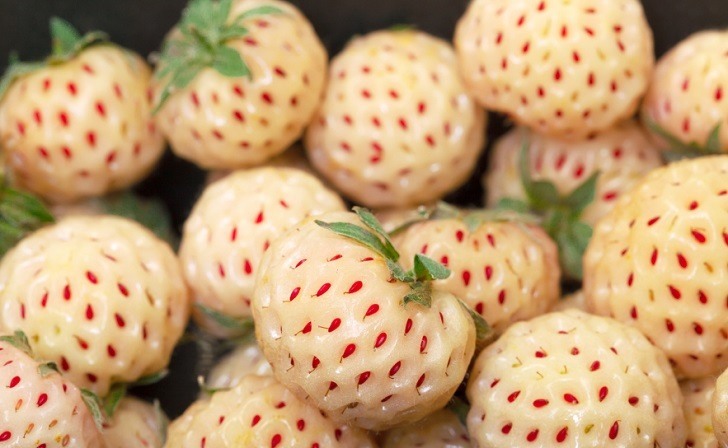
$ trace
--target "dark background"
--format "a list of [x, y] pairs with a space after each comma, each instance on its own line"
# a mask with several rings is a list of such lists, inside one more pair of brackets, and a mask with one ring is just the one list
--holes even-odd
[[[106, 31], [116, 43], [146, 55], [156, 50], [167, 31], [177, 22], [187, 0], [0, 0], [0, 68], [4, 69], [5, 63], [11, 51], [16, 51], [23, 60], [40, 59], [49, 51], [48, 19], [55, 15], [65, 18], [82, 31], [97, 29]], [[456, 21], [465, 10], [468, 0], [292, 0], [312, 22], [331, 55], [339, 51], [351, 36], [397, 24], [412, 24], [425, 31], [451, 39]], [[655, 35], [655, 47], [658, 56], [691, 33], [700, 29], [728, 27], [728, 0], [642, 0]], [[175, 225], [180, 226], [199, 192], [204, 175], [199, 170], [167, 153], [159, 168], [150, 178], [137, 188], [141, 194], [162, 197], [171, 210]], [[186, 344], [178, 349], [171, 366], [172, 374], [159, 384], [137, 391], [143, 395], [159, 398], [171, 418], [179, 415], [198, 393], [195, 379], [197, 355], [194, 344]], [[451, 201], [464, 204], [479, 204], [482, 196], [478, 180], [485, 165], [481, 162], [472, 181], [450, 197]], [[492, 117], [489, 129], [490, 141], [503, 130], [504, 123], [500, 117]]]

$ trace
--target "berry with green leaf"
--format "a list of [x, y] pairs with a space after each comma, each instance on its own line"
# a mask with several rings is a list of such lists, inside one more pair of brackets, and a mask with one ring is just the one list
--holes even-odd
[[603, 131], [634, 115], [647, 88], [654, 67], [653, 37], [640, 0], [597, 0], [587, 1], [527, 0], [474, 0], [458, 23], [454, 39], [460, 68], [469, 90], [485, 108], [508, 114], [517, 124], [526, 126], [540, 133], [570, 139], [583, 139], [594, 132]]
[[713, 30], [695, 33], [682, 41], [658, 61], [650, 86], [642, 106], [642, 119], [671, 159], [728, 152], [728, 57], [728, 30]]
[[499, 334], [515, 321], [532, 318], [548, 311], [560, 296], [560, 270], [556, 245], [542, 229], [525, 217], [520, 222], [518, 216], [482, 210], [460, 210], [441, 206], [427, 219], [412, 223], [394, 237], [394, 242], [402, 257], [404, 268], [411, 268], [414, 254], [422, 254], [440, 262], [452, 272], [451, 276], [433, 282], [433, 288], [451, 293], [461, 299], [484, 318]]
[[114, 384], [145, 381], [166, 368], [173, 349], [185, 328], [189, 313], [188, 294], [177, 258], [169, 246], [140, 225], [127, 219], [112, 216], [84, 217], [70, 217], [39, 230], [22, 241], [4, 257], [0, 265], [0, 330], [5, 331], [21, 330], [26, 333], [34, 350], [40, 357], [55, 362], [63, 374], [77, 385], [90, 390], [103, 397], [112, 392], [117, 397], [123, 388]]
[[206, 330], [217, 336], [239, 335], [250, 327], [251, 312], [250, 303], [261, 258], [275, 239], [306, 217], [333, 211], [345, 211], [344, 203], [337, 194], [327, 188], [311, 174], [292, 168], [264, 167], [237, 171], [207, 187], [195, 205], [185, 224], [179, 254], [185, 277], [197, 306], [193, 313], [196, 321]]
[[685, 447], [686, 431], [679, 386], [664, 354], [635, 329], [608, 318], [593, 316], [574, 309], [561, 312], [547, 314], [528, 321], [514, 324], [494, 343], [481, 352], [473, 367], [467, 388], [471, 408], [467, 417], [467, 427], [477, 446], [486, 448], [535, 447], [628, 447], [632, 448]]
[[0, 85], [0, 140], [13, 183], [54, 203], [66, 203], [123, 189], [139, 181], [149, 173], [162, 154], [165, 142], [152, 117], [151, 71], [142, 58], [127, 50], [106, 42], [103, 33], [93, 32], [83, 36], [61, 19], [53, 18], [51, 22], [51, 34], [53, 38], [53, 53], [42, 62], [26, 63], [12, 61]]
[[277, 378], [300, 398], [305, 398], [335, 420], [368, 429], [379, 430], [418, 420], [447, 404], [464, 377], [475, 348], [476, 339], [485, 340], [491, 333], [484, 321], [453, 295], [432, 289], [432, 281], [451, 275], [446, 268], [426, 256], [416, 255], [412, 270], [407, 271], [398, 264], [399, 254], [375, 218], [366, 210], [357, 208], [355, 213], [336, 212], [306, 219], [273, 243], [261, 262], [252, 303], [257, 339]]
[[503, 206], [520, 210], [532, 210], [544, 216], [544, 226], [559, 246], [562, 266], [566, 275], [574, 279], [581, 279], [581, 258], [591, 233], [591, 227], [614, 206], [616, 202], [648, 173], [662, 164], [659, 151], [649, 141], [641, 127], [636, 122], [625, 122], [609, 130], [595, 134], [582, 141], [572, 141], [540, 135], [521, 127], [515, 128], [497, 141], [491, 154], [489, 168], [483, 178], [487, 205], [491, 207]]
[[448, 43], [422, 32], [410, 29], [378, 31], [353, 39], [332, 62], [324, 101], [306, 135], [305, 143], [312, 165], [342, 193], [357, 203], [370, 207], [403, 207], [436, 201], [465, 182], [472, 172], [484, 145], [486, 115], [467, 93], [457, 70], [454, 51]]
[[191, 405], [184, 414], [170, 425], [166, 448], [195, 448], [204, 447], [227, 448], [251, 447], [294, 448], [304, 447], [337, 448], [374, 448], [376, 444], [368, 434], [358, 429], [338, 424], [317, 409], [296, 396], [272, 377], [249, 375], [242, 379], [238, 385], [232, 389], [215, 392], [211, 398], [199, 400]]
[[96, 406], [93, 400], [87, 402], [88, 394], [83, 392], [56, 371], [54, 365], [37, 361], [33, 356], [27, 339], [23, 333], [19, 332], [11, 336], [0, 336], [0, 410], [0, 447], [43, 447], [50, 448], [73, 447], [106, 448], [99, 427], [103, 419], [101, 409]]
[[33, 195], [11, 187], [4, 176], [0, 176], [0, 258], [25, 237], [36, 230], [46, 225], [54, 222], [54, 216], [46, 207], [43, 202]]
[[107, 448], [162, 448], [166, 439], [168, 420], [157, 401], [153, 404], [128, 396], [120, 401], [113, 414], [103, 426], [103, 436]]
[[728, 366], [728, 268], [728, 154], [681, 161], [653, 171], [618, 202], [614, 209], [599, 222], [584, 257], [584, 292], [588, 309], [597, 314], [609, 316], [637, 328], [666, 353], [679, 377], [699, 378], [718, 374]]
[[192, 0], [164, 44], [155, 76], [157, 80], [156, 104], [160, 125], [176, 154], [206, 169], [228, 169], [258, 165], [289, 147], [302, 133], [319, 103], [324, 86], [327, 64], [326, 51], [308, 20], [291, 4], [276, 0]]
[[442, 409], [417, 422], [387, 431], [382, 437], [381, 448], [403, 448], [407, 447], [428, 448], [472, 448], [472, 444], [465, 425], [460, 421], [457, 415], [448, 409]]

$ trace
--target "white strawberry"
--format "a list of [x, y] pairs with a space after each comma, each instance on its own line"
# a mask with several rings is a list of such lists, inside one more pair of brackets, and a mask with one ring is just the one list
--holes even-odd
[[40, 363], [31, 357], [27, 340], [22, 333], [14, 336], [4, 336], [0, 338], [0, 447], [33, 448], [52, 448], [71, 447], [102, 448], [106, 446], [96, 425], [94, 415], [87, 406], [81, 391], [46, 364]]
[[151, 404], [133, 397], [127, 396], [120, 401], [113, 413], [113, 417], [104, 425], [103, 435], [107, 448], [162, 448], [166, 437], [167, 419], [157, 404]]
[[176, 154], [205, 168], [227, 169], [258, 165], [287, 148], [300, 137], [319, 103], [325, 82], [327, 63], [326, 51], [308, 20], [291, 3], [275, 0], [192, 0], [178, 25], [167, 40], [156, 75], [160, 80], [158, 99], [160, 125]]
[[210, 318], [210, 311], [240, 320], [251, 317], [250, 302], [260, 261], [270, 244], [278, 237], [306, 217], [332, 211], [342, 211], [346, 208], [338, 195], [325, 187], [311, 174], [291, 168], [264, 168], [238, 171], [208, 186], [194, 207], [185, 224], [180, 249], [180, 259], [184, 269], [185, 278], [192, 292], [194, 301], [202, 307], [195, 312], [196, 321], [209, 331], [221, 336], [235, 333], [238, 328], [226, 328]]
[[716, 382], [712, 400], [711, 413], [711, 418], [713, 426], [713, 430], [717, 440], [722, 448], [728, 446], [728, 369], [718, 377]]
[[[273, 157], [265, 162], [264, 166], [283, 168], [294, 168], [315, 175], [315, 172], [309, 163], [304, 150], [303, 146], [297, 143], [292, 146], [283, 152]], [[205, 179], [205, 184], [208, 185], [227, 176], [236, 170], [217, 169], [209, 171]]]
[[455, 66], [455, 55], [449, 44], [422, 32], [411, 30], [375, 32], [352, 40], [332, 62], [329, 82], [323, 103], [307, 132], [305, 142], [311, 162], [317, 170], [350, 199], [370, 207], [401, 207], [434, 201], [461, 185], [471, 173], [484, 144], [485, 115], [466, 92]]
[[586, 299], [584, 294], [582, 290], [579, 290], [571, 294], [566, 295], [561, 299], [549, 310], [553, 312], [558, 311], [564, 311], [573, 308], [577, 309], [584, 312], [588, 312], [586, 304]]
[[157, 130], [151, 114], [151, 71], [141, 57], [127, 50], [109, 44], [86, 47], [100, 37], [98, 32], [82, 37], [66, 23], [58, 19], [52, 19], [51, 28], [54, 39], [54, 54], [43, 64], [21, 63], [10, 67], [0, 91], [3, 96], [0, 106], [0, 141], [8, 167], [18, 185], [53, 202], [70, 202], [123, 189], [143, 179], [154, 166], [164, 150], [164, 139]]
[[384, 237], [384, 232], [366, 211], [358, 210], [359, 215], [339, 212], [321, 215], [317, 221], [309, 217], [273, 243], [261, 262], [252, 305], [257, 338], [278, 379], [298, 396], [308, 400], [334, 419], [368, 429], [379, 430], [420, 419], [446, 404], [462, 380], [474, 351], [476, 332], [468, 310], [450, 293], [430, 291], [429, 280], [446, 276], [448, 272], [432, 260], [419, 256], [414, 272], [406, 272], [395, 263], [399, 255]]
[[525, 125], [541, 133], [577, 139], [608, 128], [634, 114], [645, 91], [654, 66], [653, 37], [639, 0], [600, 0], [578, 1], [530, 0], [474, 0], [458, 23], [455, 35], [455, 45], [464, 80], [470, 91], [484, 107], [508, 114], [516, 123]]
[[408, 425], [387, 431], [382, 437], [381, 448], [403, 448], [407, 447], [428, 448], [470, 448], [472, 445], [465, 426], [451, 410], [444, 409], [435, 412], [422, 420]]
[[600, 172], [593, 201], [585, 207], [579, 219], [592, 226], [613, 207], [619, 197], [625, 194], [649, 172], [662, 165], [660, 153], [650, 142], [642, 128], [635, 121], [629, 121], [593, 135], [584, 140], [572, 141], [546, 136], [531, 132], [522, 127], [515, 128], [497, 141], [490, 155], [489, 169], [483, 178], [487, 206], [494, 207], [504, 198], [527, 200], [519, 172], [521, 149], [528, 144], [528, 165], [532, 178], [536, 181], [549, 180], [562, 196], [571, 193], [596, 172]]
[[607, 315], [636, 327], [667, 354], [679, 377], [698, 378], [718, 374], [728, 366], [728, 309], [725, 304], [728, 293], [728, 270], [725, 263], [728, 258], [728, 155], [701, 158], [675, 163], [654, 171], [618, 202], [614, 209], [598, 223], [584, 258], [584, 290], [589, 311], [602, 315]]
[[713, 397], [717, 378], [711, 377], [695, 380], [688, 380], [681, 383], [681, 389], [684, 399], [683, 407], [687, 425], [687, 440], [685, 444], [685, 448], [718, 448], [718, 442], [714, 433], [711, 418], [712, 414], [711, 410]]
[[728, 152], [728, 84], [726, 80], [728, 76], [728, 30], [715, 30], [698, 32], [686, 38], [659, 60], [642, 106], [642, 117], [658, 138], [662, 140], [663, 146], [670, 145], [670, 149], [689, 153]]
[[245, 376], [250, 375], [264, 376], [273, 374], [272, 368], [264, 356], [259, 346], [253, 341], [241, 345], [223, 358], [215, 365], [206, 378], [205, 385], [212, 390], [232, 388], [236, 387]]
[[122, 218], [107, 216], [103, 217], [71, 217], [35, 232], [5, 255], [0, 264], [0, 328], [4, 331], [24, 330], [38, 356], [56, 363], [64, 375], [76, 384], [105, 397], [113, 383], [132, 382], [165, 369], [175, 345], [181, 336], [188, 319], [188, 295], [178, 261], [169, 246], [137, 223]]
[[336, 424], [317, 409], [301, 400], [270, 376], [249, 375], [241, 380], [239, 385], [230, 390], [217, 392], [208, 400], [197, 401], [179, 418], [170, 425], [166, 448], [230, 448], [253, 447], [288, 448], [335, 448], [372, 448], [376, 445], [367, 434], [360, 430]]
[[472, 370], [467, 389], [471, 407], [467, 420], [468, 429], [477, 446], [484, 448], [541, 446], [558, 447], [682, 447], [685, 442], [685, 427], [680, 390], [664, 354], [654, 347], [636, 330], [611, 319], [589, 315], [577, 310], [542, 315], [530, 321], [514, 324], [494, 343], [481, 352]]
[[414, 254], [422, 254], [440, 262], [453, 272], [447, 279], [434, 281], [433, 287], [457, 296], [482, 316], [498, 334], [515, 321], [528, 319], [547, 312], [560, 296], [560, 272], [556, 245], [543, 230], [534, 225], [498, 220], [496, 216], [489, 217], [486, 212], [464, 212], [452, 216], [445, 216], [415, 223], [394, 238], [395, 245], [401, 254], [404, 268], [411, 268]]

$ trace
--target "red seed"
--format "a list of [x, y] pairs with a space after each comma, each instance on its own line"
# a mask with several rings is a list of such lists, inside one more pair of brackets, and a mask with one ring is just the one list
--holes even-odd
[[533, 442], [537, 439], [539, 432], [538, 428], [528, 433], [527, 437], [527, 441], [529, 442]]
[[416, 388], [419, 388], [424, 382], [425, 378], [425, 374], [423, 373], [419, 378], [416, 384]]
[[413, 320], [408, 318], [407, 322], [406, 322], [404, 334], [407, 335], [411, 329], [413, 324]]
[[423, 336], [421, 340], [420, 349], [420, 353], [424, 353], [425, 350], [427, 346], [427, 343], [428, 341], [426, 336]]
[[619, 431], [619, 422], [615, 421], [611, 427], [609, 433], [609, 438], [613, 440], [617, 438]]
[[359, 375], [358, 381], [358, 385], [362, 385], [363, 384], [369, 379], [371, 372], [367, 371]]
[[533, 406], [536, 408], [541, 408], [548, 405], [549, 403], [549, 401], [545, 399], [538, 399], [534, 401], [533, 402]]
[[300, 332], [304, 334], [306, 334], [310, 332], [312, 328], [312, 323], [309, 321]]
[[658, 259], [658, 252], [656, 248], [654, 248], [652, 253], [651, 256], [650, 261], [653, 266], [655, 265]]
[[17, 386], [20, 382], [20, 377], [18, 376], [14, 376], [9, 383], [8, 388], [13, 388]]
[[48, 395], [46, 393], [42, 393], [38, 398], [36, 403], [37, 407], [41, 407], [46, 403], [48, 399]]
[[303, 431], [305, 428], [305, 422], [303, 419], [299, 419], [297, 422], [297, 428], [299, 431]]
[[670, 319], [666, 319], [665, 322], [666, 327], [669, 332], [673, 332], [674, 330], [674, 324]]
[[604, 386], [600, 388], [599, 393], [599, 401], [601, 402], [607, 397], [608, 393], [608, 388], [605, 386]]
[[504, 434], [509, 434], [511, 431], [512, 427], [512, 423], [508, 423], [502, 426], [501, 431]]
[[633, 306], [630, 311], [630, 315], [632, 319], [636, 319], [638, 318], [638, 314], [637, 310], [635, 306]]
[[668, 287], [673, 298], [677, 300], [681, 299], [681, 294], [680, 290], [675, 287], [671, 285], [668, 285]]
[[70, 285], [69, 286], [68, 284], [64, 286], [63, 293], [63, 298], [66, 300], [70, 300], [71, 296], [71, 292]]
[[250, 261], [251, 260], [246, 259], [244, 262], [244, 266], [243, 266], [245, 274], [250, 275], [252, 272], [252, 265]]
[[708, 301], [707, 295], [701, 290], [698, 290], [698, 297], [701, 304], [706, 304]]
[[501, 290], [498, 295], [498, 301], [500, 305], [504, 304], [506, 298], [506, 294], [505, 290]]
[[366, 312], [365, 317], [371, 316], [379, 311], [379, 305], [377, 304], [374, 304], [370, 305]]
[[361, 281], [355, 281], [350, 287], [348, 291], [349, 294], [354, 293], [358, 291], [362, 288], [363, 284]]
[[117, 313], [116, 312], [115, 317], [116, 323], [118, 327], [122, 328], [125, 327], [125, 321], [122, 316]]
[[703, 327], [698, 323], [694, 322], [693, 324], [693, 328], [694, 332], [698, 335], [702, 335], [703, 333]]
[[568, 393], [564, 394], [563, 398], [567, 403], [572, 404], [578, 404], [579, 402], [577, 398], [572, 394], [571, 393]]
[[564, 442], [568, 434], [568, 427], [564, 427], [557, 433], [556, 440], [559, 444], [560, 443]]
[[485, 267], [484, 271], [486, 279], [486, 280], [490, 280], [491, 279], [493, 274], [493, 270], [492, 266], [489, 265]]
[[385, 333], [380, 333], [377, 338], [375, 342], [374, 349], [378, 348], [386, 342], [387, 338], [387, 334]]
[[345, 358], [349, 357], [351, 355], [355, 352], [356, 348], [356, 345], [354, 344], [348, 344], [345, 349], [342, 357]]
[[108, 345], [107, 348], [107, 352], [109, 356], [109, 357], [114, 358], [116, 355], [116, 351], [115, 349], [112, 345]]
[[319, 297], [326, 293], [329, 289], [330, 289], [331, 285], [330, 283], [324, 283], [319, 289], [316, 294], [317, 297]]
[[3, 442], [8, 440], [11, 438], [12, 434], [10, 431], [5, 431], [1, 433], [0, 434], [0, 442]]
[[312, 368], [315, 369], [320, 365], [320, 360], [315, 355], [312, 360]]
[[340, 318], [337, 318], [333, 319], [328, 329], [328, 332], [332, 332], [336, 330], [340, 325], [341, 324], [341, 320]]
[[279, 434], [275, 434], [271, 439], [271, 448], [275, 448], [276, 447], [280, 444], [282, 440], [282, 436]]
[[466, 270], [462, 272], [462, 279], [465, 286], [469, 286], [471, 276], [470, 272]]
[[637, 405], [639, 401], [639, 398], [634, 396], [630, 396], [628, 400], [629, 404], [633, 406]]
[[514, 402], [520, 394], [520, 390], [518, 391], [516, 391], [510, 394], [507, 399], [510, 403]]
[[94, 312], [92, 307], [89, 303], [89, 305], [87, 305], [85, 312], [86, 319], [88, 320], [92, 320], [94, 317]]
[[397, 361], [390, 369], [389, 372], [389, 376], [391, 377], [395, 375], [397, 373], [401, 366], [401, 361]]
[[123, 284], [119, 283], [118, 282], [117, 286], [120, 292], [123, 296], [127, 297], [129, 296], [129, 292], [128, 290]]
[[577, 347], [572, 347], [570, 354], [574, 356], [579, 355], [580, 351]]
[[591, 364], [590, 369], [591, 372], [599, 370], [600, 366], [600, 362], [599, 361], [595, 361]]
[[267, 104], [273, 104], [273, 98], [270, 93], [266, 92], [265, 91], [262, 95], [261, 93], [261, 99]]

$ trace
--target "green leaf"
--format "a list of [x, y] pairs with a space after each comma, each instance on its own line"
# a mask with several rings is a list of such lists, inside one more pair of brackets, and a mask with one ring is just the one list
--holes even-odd
[[417, 30], [417, 26], [413, 24], [399, 23], [401, 24], [395, 24], [389, 27], [388, 30], [394, 32], [408, 31], [412, 31]]
[[237, 51], [229, 47], [222, 46], [217, 48], [215, 54], [212, 68], [225, 76], [233, 78], [238, 77], [244, 77], [251, 78], [251, 73], [249, 68]]
[[413, 270], [416, 281], [422, 282], [425, 281], [445, 279], [449, 277], [452, 272], [440, 263], [422, 254], [416, 254], [414, 257], [414, 266]]
[[127, 388], [125, 384], [121, 383], [117, 383], [112, 386], [108, 394], [103, 401], [103, 408], [106, 414], [109, 418], [113, 417], [116, 410], [122, 399], [126, 396]]
[[411, 284], [411, 292], [405, 295], [403, 299], [403, 305], [405, 306], [410, 303], [413, 302], [428, 308], [431, 306], [431, 301], [432, 291], [430, 282], [415, 282]]
[[45, 66], [46, 64], [42, 62], [19, 62], [12, 57], [7, 69], [0, 81], [0, 99], [1, 101], [7, 91], [14, 81]]
[[597, 182], [600, 174], [598, 171], [594, 173], [585, 181], [570, 193], [563, 201], [565, 205], [569, 207], [576, 216], [580, 216], [588, 205], [592, 203], [596, 194]]
[[668, 161], [675, 161], [684, 158], [689, 158], [721, 153], [720, 136], [721, 123], [718, 123], [711, 131], [704, 145], [694, 141], [687, 143], [683, 141], [660, 126], [655, 122], [647, 119], [643, 122], [649, 130], [660, 137], [667, 142], [669, 146], [668, 150], [662, 153]]
[[248, 29], [242, 26], [236, 25], [230, 25], [221, 30], [219, 36], [219, 40], [222, 42], [226, 42], [232, 39], [241, 38], [245, 36], [249, 33]]
[[267, 15], [283, 14], [284, 11], [276, 7], [268, 5], [264, 5], [259, 7], [248, 10], [237, 16], [233, 22], [234, 24], [238, 24], [243, 21], [249, 19], [253, 17]]
[[436, 204], [435, 210], [431, 214], [431, 219], [454, 219], [460, 217], [462, 213], [458, 207], [454, 206], [443, 201], [441, 201]]
[[126, 191], [103, 198], [100, 200], [103, 211], [108, 214], [124, 217], [136, 221], [149, 229], [159, 237], [167, 242], [175, 249], [177, 245], [178, 239], [175, 233], [169, 212], [165, 204], [161, 201], [157, 199], [147, 198], [141, 198], [130, 191]]
[[215, 388], [208, 386], [203, 376], [198, 376], [197, 380], [200, 390], [207, 395], [211, 396], [219, 392], [230, 390], [230, 388]]
[[60, 372], [56, 363], [51, 362], [48, 362], [41, 364], [38, 366], [39, 372], [42, 377], [46, 377], [52, 374], [56, 373], [60, 373]]
[[543, 211], [558, 205], [560, 203], [561, 197], [558, 191], [553, 183], [549, 181], [533, 181], [530, 185], [530, 190], [527, 192], [532, 208], [538, 211]]
[[68, 22], [58, 17], [52, 17], [50, 20], [50, 32], [52, 40], [52, 48], [54, 56], [65, 57], [72, 53], [82, 38], [81, 34]]
[[406, 271], [398, 264], [392, 260], [386, 259], [387, 265], [393, 277], [397, 280], [404, 282], [410, 283], [416, 280], [412, 272]]
[[163, 369], [159, 371], [149, 375], [144, 376], [135, 381], [128, 384], [129, 387], [147, 386], [158, 383], [169, 375], [169, 369]]
[[36, 197], [28, 193], [13, 189], [5, 184], [4, 180], [0, 180], [0, 257], [4, 255], [7, 251], [28, 234], [47, 224], [54, 222], [54, 218], [43, 203]]
[[351, 223], [341, 222], [327, 223], [316, 219], [316, 224], [339, 235], [350, 239], [376, 252], [384, 258], [389, 260], [391, 255], [385, 245], [376, 235], [366, 229]]
[[353, 210], [359, 218], [368, 228], [372, 230], [383, 239], [386, 250], [387, 258], [396, 262], [399, 258], [399, 254], [392, 244], [389, 236], [375, 216], [367, 209], [365, 208], [354, 206]]
[[476, 334], [476, 346], [479, 350], [483, 348], [495, 338], [495, 333], [488, 323], [482, 316], [461, 300], [458, 299], [461, 305], [469, 314], [475, 324]]
[[560, 263], [563, 271], [569, 277], [578, 280], [583, 279], [583, 255], [587, 247], [592, 234], [592, 228], [588, 225], [580, 221], [572, 221], [560, 227], [556, 233], [552, 236], [556, 242], [559, 248]]
[[81, 389], [81, 396], [84, 402], [91, 413], [98, 428], [102, 430], [106, 419], [103, 412], [103, 407], [100, 398], [96, 394], [91, 391], [87, 389]]
[[506, 198], [501, 198], [495, 206], [495, 210], [509, 210], [514, 211], [520, 213], [530, 213], [530, 208], [528, 203], [522, 200], [518, 199], [505, 197]]
[[178, 70], [174, 71], [171, 80], [165, 84], [154, 108], [153, 113], [156, 114], [174, 92], [183, 89], [188, 86], [201, 71], [204, 67], [201, 63], [197, 62], [181, 66]]
[[249, 332], [253, 330], [254, 326], [252, 318], [235, 318], [224, 314], [200, 303], [195, 303], [195, 307], [214, 322], [220, 326], [227, 329], [243, 332]]
[[707, 139], [705, 147], [707, 154], [720, 154], [722, 151], [720, 139], [721, 123], [718, 123], [711, 131]]
[[455, 395], [450, 400], [447, 406], [448, 409], [455, 414], [462, 425], [465, 426], [467, 425], [467, 415], [470, 409], [470, 405], [466, 401]]
[[20, 330], [16, 330], [13, 335], [8, 335], [0, 336], [0, 341], [5, 342], [22, 351], [32, 357], [33, 355], [32, 350], [27, 337], [24, 332]]

